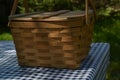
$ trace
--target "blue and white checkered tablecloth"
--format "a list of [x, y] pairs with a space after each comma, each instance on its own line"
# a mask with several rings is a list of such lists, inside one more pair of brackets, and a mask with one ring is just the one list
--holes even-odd
[[91, 49], [88, 55], [84, 61], [82, 63], [79, 68], [75, 70], [65, 69], [46, 68], [42, 67], [23, 67], [19, 66], [17, 60], [16, 53], [14, 45], [12, 41], [0, 41], [0, 80], [105, 80], [106, 72], [109, 62], [109, 49], [110, 47], [108, 43], [95, 43], [91, 44]]

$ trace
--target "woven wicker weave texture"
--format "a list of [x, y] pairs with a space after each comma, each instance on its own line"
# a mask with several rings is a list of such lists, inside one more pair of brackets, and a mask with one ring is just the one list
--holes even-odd
[[[84, 15], [82, 16], [71, 18], [68, 15], [67, 19], [69, 20], [48, 21], [44, 21], [45, 19], [43, 21], [39, 21], [39, 19], [33, 19], [36, 21], [32, 21], [28, 20], [29, 21], [13, 19], [13, 21], [11, 21], [11, 28], [14, 40], [18, 58], [19, 64], [19, 65], [24, 66], [39, 66], [50, 67], [63, 68], [67, 68], [74, 69], [79, 67], [82, 60], [85, 58], [89, 51], [92, 38], [93, 30], [93, 21], [94, 23], [93, 15], [90, 15], [89, 17], [90, 24], [88, 25], [85, 24], [85, 19]], [[52, 19], [56, 20], [56, 16], [54, 16], [49, 19], [47, 17], [47, 20], [51, 20]], [[65, 15], [64, 13], [62, 16]], [[58, 18], [60, 16], [59, 14]], [[66, 17], [61, 17], [64, 18]]]

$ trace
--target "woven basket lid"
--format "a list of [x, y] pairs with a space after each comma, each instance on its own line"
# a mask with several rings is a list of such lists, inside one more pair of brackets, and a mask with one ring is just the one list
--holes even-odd
[[[14, 20], [19, 21], [63, 21], [71, 19], [79, 18], [85, 16], [85, 11], [81, 11], [79, 10], [75, 11], [63, 10], [59, 10], [61, 11], [49, 12], [35, 12], [31, 13], [19, 14], [11, 16], [9, 18], [12, 22]], [[89, 12], [90, 13], [92, 13], [91, 9]]]

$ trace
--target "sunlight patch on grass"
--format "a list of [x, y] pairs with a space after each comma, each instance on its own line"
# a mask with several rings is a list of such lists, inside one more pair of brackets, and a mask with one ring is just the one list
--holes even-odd
[[9, 33], [4, 33], [0, 34], [0, 40], [13, 40], [12, 35]]

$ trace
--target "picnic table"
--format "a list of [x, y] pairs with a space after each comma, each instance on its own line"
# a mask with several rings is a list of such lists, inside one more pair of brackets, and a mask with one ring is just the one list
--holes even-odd
[[109, 62], [110, 47], [109, 43], [93, 43], [91, 44], [91, 48], [88, 55], [87, 56], [80, 65], [80, 67], [79, 68], [74, 70], [68, 69], [60, 69], [54, 68], [36, 67], [23, 67], [18, 65], [16, 52], [15, 47], [13, 41], [0, 41], [0, 80], [105, 80], [106, 76], [107, 66], [108, 68]]

